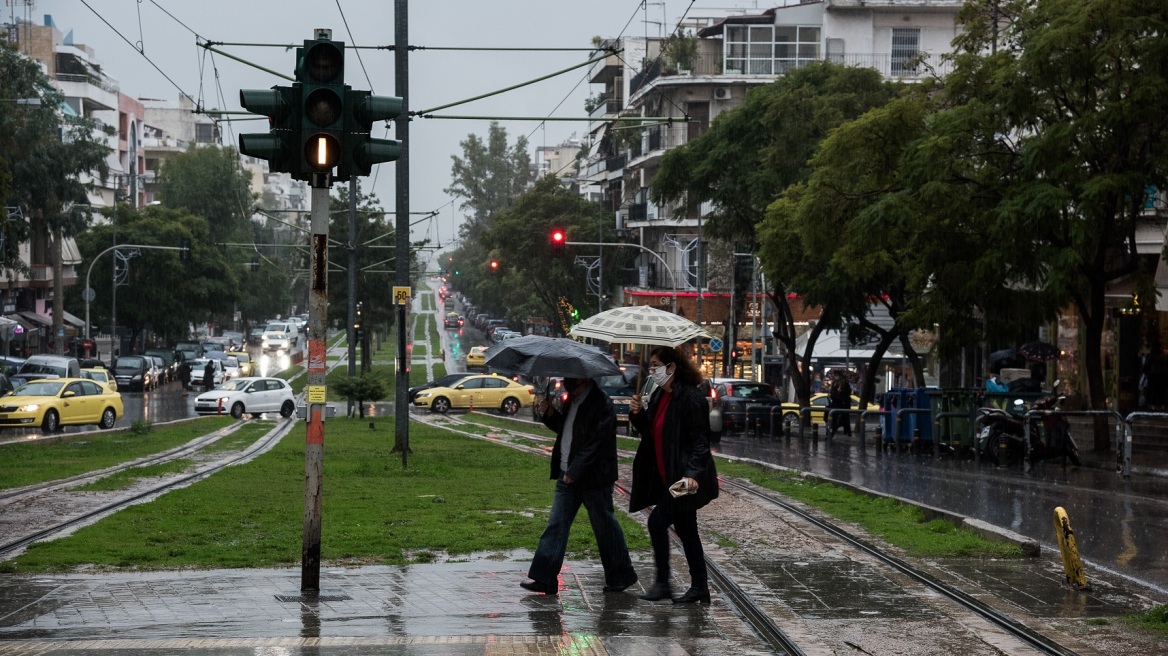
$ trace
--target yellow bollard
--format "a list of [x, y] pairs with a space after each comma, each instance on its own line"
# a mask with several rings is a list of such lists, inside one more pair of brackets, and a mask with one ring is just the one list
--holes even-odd
[[1061, 554], [1067, 582], [1078, 589], [1089, 589], [1082, 560], [1079, 554], [1075, 537], [1066, 512], [1063, 507], [1057, 507], [1054, 512], [1054, 519], [1057, 539]]

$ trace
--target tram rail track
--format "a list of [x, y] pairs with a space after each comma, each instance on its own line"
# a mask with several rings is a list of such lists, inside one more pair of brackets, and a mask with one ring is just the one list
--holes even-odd
[[[959, 609], [980, 617], [1037, 652], [1054, 656], [1076, 656], [1076, 652], [968, 593], [862, 539], [843, 527], [819, 517], [772, 493], [727, 476], [720, 476], [723, 490], [769, 505], [812, 525], [829, 535], [954, 603]], [[720, 564], [707, 555], [706, 560], [711, 579], [726, 601], [738, 615], [758, 636], [779, 653], [801, 656], [807, 652], [766, 612], [763, 605]], [[551, 451], [512, 442], [507, 439], [462, 430], [446, 425], [445, 427], [471, 437], [546, 456]], [[518, 429], [489, 426], [517, 438], [545, 443], [554, 442], [554, 438], [525, 432]], [[471, 425], [477, 427], [488, 426], [459, 416], [444, 415], [442, 422], [426, 422], [433, 424]], [[629, 482], [621, 480], [617, 484], [618, 491], [626, 495], [629, 491]], [[617, 451], [620, 456], [632, 456], [630, 451]], [[677, 537], [673, 535], [674, 547], [680, 546]], [[519, 423], [533, 423], [523, 420], [513, 420]], [[414, 416], [416, 421], [427, 421]]]
[[130, 469], [163, 463], [182, 458], [196, 453], [254, 421], [250, 420], [238, 422], [194, 439], [186, 443], [167, 450], [93, 471], [85, 472], [67, 477], [0, 491], [0, 503], [5, 504], [15, 503], [38, 494], [75, 486], [103, 478]]
[[[277, 419], [273, 428], [245, 449], [236, 454], [204, 466], [189, 474], [185, 474], [137, 492], [30, 533], [0, 544], [0, 560], [9, 558], [31, 544], [57, 535], [78, 526], [82, 525], [143, 500], [183, 486], [209, 476], [228, 467], [248, 461], [272, 448], [296, 423], [294, 419]], [[125, 469], [141, 465], [137, 463], [120, 468]], [[63, 481], [55, 481], [51, 484], [64, 485]], [[233, 426], [243, 426], [244, 421]], [[205, 447], [209, 442], [200, 446]]]

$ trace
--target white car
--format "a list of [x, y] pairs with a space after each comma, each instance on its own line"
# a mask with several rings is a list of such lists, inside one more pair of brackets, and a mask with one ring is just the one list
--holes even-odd
[[280, 321], [269, 323], [266, 327], [261, 339], [263, 352], [269, 352], [286, 353], [291, 351], [296, 339], [297, 329], [292, 323]]
[[241, 373], [239, 361], [237, 357], [233, 356], [222, 359], [222, 363], [225, 371], [224, 376], [224, 380], [228, 380], [240, 377]]
[[212, 389], [221, 385], [224, 381], [225, 370], [223, 366], [223, 361], [219, 359], [213, 359], [199, 358], [190, 361], [191, 375], [191, 387], [204, 387], [205, 370], [208, 363], [211, 363], [213, 371], [212, 382]]
[[295, 413], [295, 402], [292, 388], [283, 379], [266, 377], [246, 377], [229, 380], [218, 388], [201, 394], [195, 398], [195, 411], [199, 414], [213, 414], [228, 413], [238, 420], [245, 414], [254, 414], [279, 412], [281, 416], [287, 418]]

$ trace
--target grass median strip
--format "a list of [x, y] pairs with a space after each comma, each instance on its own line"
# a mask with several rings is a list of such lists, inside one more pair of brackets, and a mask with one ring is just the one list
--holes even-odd
[[870, 497], [796, 472], [781, 471], [719, 459], [717, 466], [720, 474], [738, 477], [816, 508], [839, 520], [856, 524], [887, 542], [903, 549], [912, 557], [953, 557], [1010, 558], [1024, 556], [1021, 548], [1014, 544], [989, 540], [941, 520], [927, 521], [920, 508], [891, 499]]
[[0, 488], [12, 488], [65, 478], [79, 474], [98, 470], [173, 448], [232, 424], [235, 420], [230, 417], [206, 417], [168, 426], [155, 426], [147, 434], [137, 434], [131, 431], [100, 432], [96, 431], [63, 435], [59, 439], [51, 441], [7, 444], [0, 447]]
[[[445, 554], [455, 555], [535, 547], [545, 525], [553, 494], [546, 459], [424, 425], [412, 425], [409, 469], [402, 469], [399, 458], [388, 455], [393, 437], [385, 431], [370, 431], [366, 421], [338, 417], [329, 420], [324, 480], [322, 558], [332, 564], [400, 564], [431, 561]], [[271, 451], [246, 464], [228, 468], [192, 486], [170, 492], [148, 504], [133, 506], [60, 540], [32, 545], [24, 555], [0, 565], [4, 572], [63, 571], [90, 564], [110, 568], [249, 567], [290, 566], [300, 563], [304, 462], [303, 439], [285, 439]], [[568, 552], [576, 557], [599, 558], [587, 520], [574, 523]], [[618, 513], [631, 549], [645, 551], [650, 547], [642, 523]]]
[[254, 421], [241, 427], [233, 433], [218, 440], [202, 451], [206, 453], [211, 453], [229, 451], [240, 451], [252, 444], [275, 427], [275, 421]]

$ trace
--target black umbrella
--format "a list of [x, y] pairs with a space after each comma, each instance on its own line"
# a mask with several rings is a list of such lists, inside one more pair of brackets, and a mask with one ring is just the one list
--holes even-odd
[[593, 378], [620, 373], [620, 368], [610, 356], [596, 347], [583, 344], [569, 339], [529, 335], [521, 337], [506, 339], [490, 347], [485, 353], [486, 365], [493, 368], [531, 377], [539, 376], [548, 377]]
[[1017, 353], [1028, 361], [1035, 362], [1044, 362], [1058, 357], [1061, 354], [1058, 348], [1048, 343], [1039, 341], [1032, 341], [1022, 345], [1017, 349]]
[[1017, 351], [1012, 348], [995, 351], [989, 354], [990, 363], [994, 363], [1006, 360], [1012, 360], [1017, 358]]

